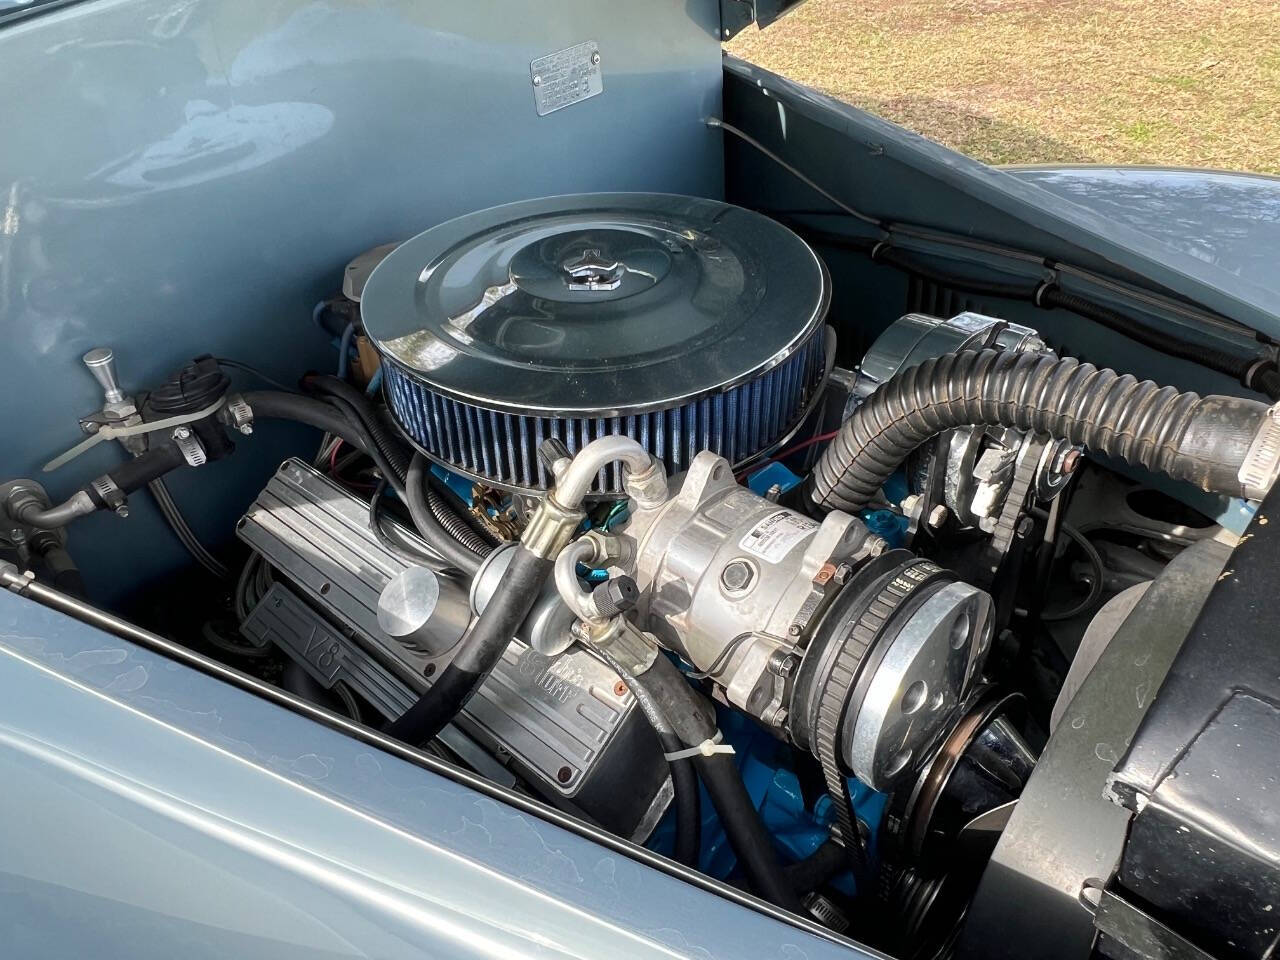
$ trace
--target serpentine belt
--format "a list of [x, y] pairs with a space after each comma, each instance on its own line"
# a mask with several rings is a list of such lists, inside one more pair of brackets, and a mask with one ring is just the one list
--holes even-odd
[[866, 864], [861, 835], [857, 829], [846, 777], [841, 770], [839, 751], [841, 724], [862, 661], [896, 611], [923, 583], [943, 570], [928, 560], [918, 559], [910, 562], [889, 579], [872, 601], [864, 606], [844, 641], [823, 687], [819, 700], [815, 728], [814, 749], [823, 771], [825, 782], [836, 812], [836, 838], [849, 852], [857, 873]]

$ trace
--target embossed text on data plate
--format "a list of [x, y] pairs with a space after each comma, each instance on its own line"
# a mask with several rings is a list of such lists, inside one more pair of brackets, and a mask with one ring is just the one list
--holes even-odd
[[596, 41], [588, 41], [533, 60], [529, 66], [537, 113], [542, 116], [602, 93], [603, 87], [600, 52]]

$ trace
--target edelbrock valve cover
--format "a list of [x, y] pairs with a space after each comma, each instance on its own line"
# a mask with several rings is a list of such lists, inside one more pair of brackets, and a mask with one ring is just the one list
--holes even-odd
[[[409, 565], [378, 542], [368, 525], [369, 506], [307, 464], [293, 458], [282, 465], [237, 525], [237, 535], [287, 578], [333, 626], [327, 629], [268, 595], [246, 622], [250, 635], [277, 643], [326, 687], [343, 678], [387, 716], [397, 716], [428, 689], [453, 652], [437, 655], [387, 636], [377, 624], [377, 602], [384, 585]], [[618, 834], [643, 841], [672, 797], [667, 765], [656, 737], [616, 673], [580, 648], [547, 658], [514, 639], [493, 672], [456, 720], [456, 725], [499, 757], [508, 758], [545, 799], [585, 815]], [[397, 533], [412, 542], [418, 538], [402, 526]]]

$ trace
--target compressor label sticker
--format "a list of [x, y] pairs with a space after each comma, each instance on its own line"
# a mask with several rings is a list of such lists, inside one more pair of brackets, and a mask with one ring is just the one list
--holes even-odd
[[783, 560], [795, 545], [813, 534], [819, 526], [818, 522], [782, 509], [762, 519], [745, 534], [739, 543], [741, 549], [770, 563], [777, 563]]
[[603, 87], [600, 52], [596, 41], [589, 41], [534, 60], [529, 64], [537, 114], [542, 116], [602, 93]]

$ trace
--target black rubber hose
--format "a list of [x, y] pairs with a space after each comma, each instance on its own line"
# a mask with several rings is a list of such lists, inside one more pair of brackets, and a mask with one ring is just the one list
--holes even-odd
[[341, 412], [354, 427], [365, 437], [367, 448], [363, 451], [370, 457], [378, 471], [388, 482], [402, 499], [406, 494], [404, 472], [399, 467], [398, 463], [388, 459], [385, 453], [373, 438], [357, 409], [342, 398], [334, 396], [327, 398], [328, 402]]
[[[405, 444], [381, 419], [369, 398], [350, 384], [332, 375], [312, 375], [303, 380], [306, 386], [333, 397], [349, 409], [358, 417], [389, 467], [395, 471], [402, 485], [408, 486], [407, 472], [411, 461]], [[426, 472], [425, 502], [431, 513], [448, 534], [481, 559], [493, 550], [493, 545], [475, 531], [467, 520], [435, 488], [428, 468]], [[428, 533], [415, 521], [424, 537]]]
[[[448, 542], [461, 545], [461, 551], [449, 558], [456, 569], [473, 572], [493, 548], [464, 522], [438, 493], [425, 491], [419, 501], [426, 509], [414, 515], [406, 472], [397, 474], [397, 465], [389, 460], [370, 433], [356, 406], [335, 395], [332, 403], [320, 399], [278, 391], [252, 391], [242, 395], [256, 418], [290, 420], [307, 424], [337, 436], [372, 458], [389, 483], [410, 507], [412, 520], [419, 531], [434, 547], [439, 540], [447, 544], [439, 548], [442, 554], [449, 550]], [[413, 485], [416, 491], [425, 490], [421, 485]]]
[[463, 546], [482, 558], [492, 552], [496, 545], [480, 533], [453, 505], [452, 500], [437, 488], [434, 476], [428, 466], [426, 473], [426, 501], [428, 508], [444, 528]]
[[[308, 387], [331, 396], [350, 408], [359, 418], [377, 447], [402, 482], [407, 484], [407, 471], [411, 461], [407, 446], [383, 420], [369, 398], [350, 384], [332, 375], [312, 375], [303, 380]], [[473, 527], [470, 521], [437, 486], [437, 481], [428, 468], [426, 472], [426, 504], [430, 511], [449, 534], [465, 547], [482, 558], [491, 552], [495, 544]]]
[[388, 485], [386, 479], [379, 479], [370, 500], [368, 522], [371, 530], [382, 547], [389, 552], [414, 565], [427, 567], [437, 572], [443, 573], [454, 569], [447, 563], [443, 562], [437, 557], [428, 555], [415, 545], [405, 542], [396, 542], [382, 525], [381, 509], [386, 489]]
[[315, 375], [305, 378], [304, 385], [340, 400], [354, 412], [387, 462], [395, 472], [398, 479], [403, 483], [407, 475], [409, 455], [403, 442], [385, 427], [367, 396], [347, 382], [330, 375]]
[[253, 412], [255, 418], [292, 420], [314, 426], [337, 437], [369, 456], [383, 476], [402, 498], [406, 495], [403, 477], [386, 457], [373, 439], [356, 409], [341, 398], [334, 397], [329, 401], [276, 391], [259, 391], [244, 394], [243, 398]]
[[464, 707], [498, 662], [541, 591], [554, 564], [536, 555], [521, 544], [514, 547], [514, 554], [500, 585], [459, 644], [456, 655], [431, 686], [403, 715], [384, 728], [389, 735], [413, 745], [422, 745], [432, 740]]
[[[773, 841], [747, 791], [731, 754], [713, 754], [694, 758], [695, 765], [720, 818], [727, 837], [749, 883], [756, 894], [779, 906], [797, 913], [803, 912], [801, 902], [785, 875]], [[696, 691], [665, 656], [659, 655], [650, 669], [637, 677], [653, 697], [661, 711], [685, 745], [695, 746], [715, 737], [718, 730], [712, 705]]]
[[[1232, 377], [1250, 389], [1261, 390], [1263, 385], [1253, 381], [1252, 371], [1266, 369], [1259, 365], [1263, 358], [1259, 355], [1242, 356], [1171, 336], [1168, 331], [1158, 330], [1125, 315], [1054, 287], [1049, 287], [1040, 295], [1039, 304], [1047, 308], [1057, 307], [1068, 310], [1109, 328], [1142, 345], [1175, 358], [1191, 362]], [[1268, 363], [1266, 368], [1274, 370], [1274, 364]]]
[[341, 438], [355, 448], [368, 454], [373, 443], [361, 426], [357, 427], [340, 411], [332, 405], [319, 399], [281, 391], [251, 391], [243, 394], [242, 398], [252, 411], [254, 419], [280, 419], [301, 422]]
[[[183, 453], [173, 444], [163, 444], [152, 448], [134, 459], [125, 462], [110, 470], [105, 474], [123, 494], [129, 495], [186, 463]], [[83, 489], [98, 509], [105, 509], [108, 505], [96, 487], [91, 484]]]
[[445, 482], [433, 470], [428, 469], [426, 476], [428, 487], [428, 503], [438, 517], [442, 517], [441, 510], [448, 511], [449, 516], [459, 516], [473, 535], [462, 542], [473, 549], [487, 554], [499, 544], [506, 542], [499, 537], [478, 517], [469, 510], [466, 502]]
[[29, 542], [33, 552], [39, 556], [55, 588], [80, 600], [86, 599], [86, 587], [81, 571], [72, 557], [55, 534], [49, 531], [38, 530], [31, 537]]
[[[415, 525], [423, 538], [453, 566], [467, 576], [472, 578], [478, 572], [481, 562], [491, 549], [485, 544], [479, 543], [482, 553], [463, 542], [463, 536], [474, 542], [479, 539], [462, 520], [447, 509], [443, 509], [444, 518], [431, 506], [432, 492], [427, 485], [426, 475], [429, 469], [426, 459], [420, 454], [415, 454], [409, 465], [405, 487], [407, 507]], [[444, 506], [438, 503], [437, 509]]]
[[785, 867], [784, 872], [796, 893], [802, 896], [819, 889], [843, 871], [849, 869], [849, 855], [847, 850], [835, 840], [829, 838], [808, 856]]
[[1262, 402], [1227, 396], [1202, 397], [1067, 358], [1024, 352], [985, 350], [954, 353], [930, 359], [894, 375], [857, 408], [822, 455], [806, 483], [806, 496], [814, 509], [856, 512], [869, 504], [885, 482], [915, 449], [941, 432], [961, 426], [1002, 426], [1068, 440], [1143, 468], [1191, 482], [1203, 490], [1235, 496], [1246, 495], [1237, 475], [1248, 449], [1269, 410]]
[[[676, 824], [673, 856], [675, 860], [689, 866], [698, 866], [701, 845], [701, 811], [697, 775], [691, 758], [684, 757], [669, 761], [673, 790], [673, 800], [676, 810]], [[669, 755], [682, 750], [684, 746], [668, 719], [644, 685], [605, 648], [593, 647], [593, 651], [621, 678], [635, 698], [639, 708], [651, 725], [665, 754]]]

